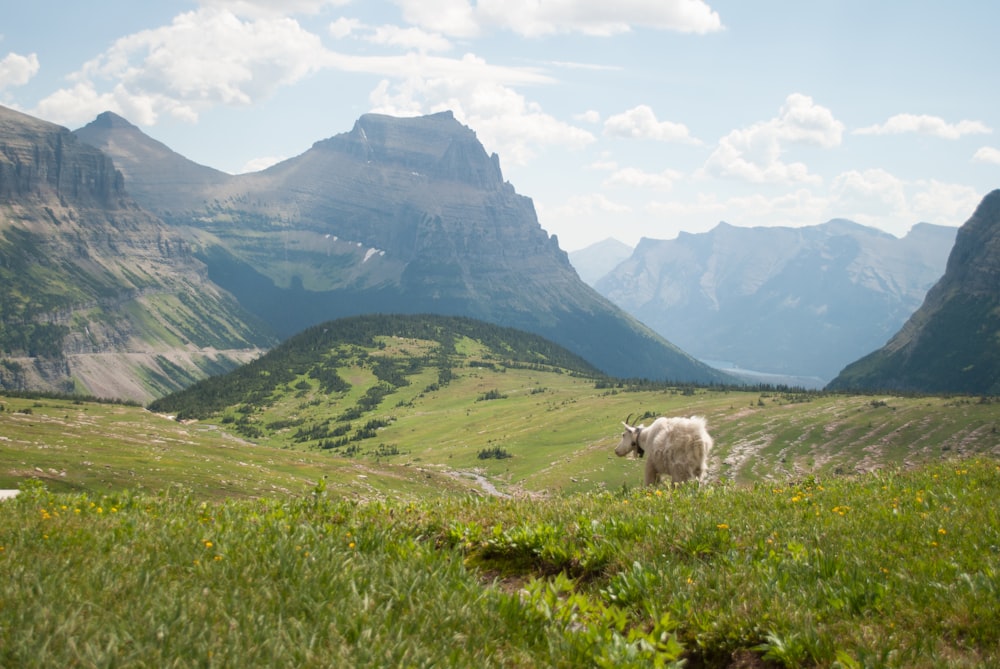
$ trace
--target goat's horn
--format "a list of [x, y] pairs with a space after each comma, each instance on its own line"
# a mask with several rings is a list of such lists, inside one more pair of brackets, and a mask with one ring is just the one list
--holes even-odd
[[625, 422], [626, 425], [631, 425], [630, 421], [633, 415], [634, 414], [630, 413], [624, 422]]

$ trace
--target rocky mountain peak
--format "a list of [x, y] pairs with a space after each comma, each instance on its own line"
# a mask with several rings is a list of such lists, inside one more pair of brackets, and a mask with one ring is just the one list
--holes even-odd
[[425, 116], [400, 118], [379, 114], [365, 114], [358, 119], [351, 131], [316, 143], [313, 148], [342, 152], [367, 162], [410, 171], [413, 175], [421, 174], [431, 178], [463, 183], [477, 188], [496, 189], [502, 186], [503, 180], [498, 155], [488, 155], [474, 131], [458, 122], [450, 110]]
[[94, 121], [89, 124], [96, 128], [107, 129], [120, 129], [139, 130], [136, 126], [124, 118], [110, 111], [105, 111], [97, 116]]

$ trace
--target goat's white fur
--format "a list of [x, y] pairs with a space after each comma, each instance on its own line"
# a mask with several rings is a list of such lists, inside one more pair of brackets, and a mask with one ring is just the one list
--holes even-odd
[[707, 461], [709, 453], [713, 446], [713, 441], [707, 430], [705, 418], [697, 416], [689, 417], [659, 417], [649, 426], [632, 426], [623, 421], [625, 429], [621, 441], [614, 451], [617, 456], [622, 457], [634, 452], [640, 458], [646, 455], [645, 476], [645, 485], [655, 485], [663, 474], [669, 476], [674, 484], [690, 480], [703, 481], [707, 471]]

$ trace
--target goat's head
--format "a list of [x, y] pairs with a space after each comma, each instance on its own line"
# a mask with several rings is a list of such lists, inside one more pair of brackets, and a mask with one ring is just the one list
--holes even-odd
[[640, 425], [632, 425], [627, 422], [631, 419], [632, 413], [622, 424], [625, 428], [620, 442], [615, 449], [615, 454], [620, 457], [623, 457], [634, 451], [639, 458], [644, 457], [644, 450], [640, 444], [639, 436], [644, 426]]

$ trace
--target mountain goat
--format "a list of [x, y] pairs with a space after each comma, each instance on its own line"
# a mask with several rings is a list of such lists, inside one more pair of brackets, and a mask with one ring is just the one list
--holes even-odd
[[662, 475], [669, 475], [674, 485], [692, 479], [701, 483], [707, 471], [707, 457], [714, 443], [706, 428], [704, 417], [694, 416], [689, 418], [681, 417], [659, 417], [648, 427], [642, 425], [634, 426], [628, 424], [628, 417], [623, 424], [626, 428], [615, 451], [616, 456], [623, 457], [634, 451], [639, 459], [649, 452], [645, 467], [645, 485], [655, 485]]

